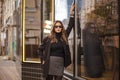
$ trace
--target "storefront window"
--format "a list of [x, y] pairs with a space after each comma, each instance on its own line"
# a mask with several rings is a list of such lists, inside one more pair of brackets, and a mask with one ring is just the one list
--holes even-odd
[[81, 77], [81, 71], [84, 70], [82, 66], [81, 67], [82, 62], [83, 52], [83, 47], [80, 45], [82, 45], [81, 42], [82, 38], [81, 40], [81, 8], [83, 7], [84, 3], [83, 4], [82, 0], [77, 0], [76, 2], [75, 15], [75, 34], [77, 34], [75, 38], [75, 47], [76, 45], [75, 53], [76, 51], [75, 58], [75, 64], [76, 62], [75, 67], [75, 74], [77, 77]]
[[[95, 57], [91, 59], [88, 55], [86, 59], [86, 53], [87, 51], [85, 46], [84, 45], [84, 38], [83, 31], [87, 28], [86, 25], [90, 23], [92, 23], [92, 27], [90, 30], [92, 35], [92, 31], [96, 30], [97, 31], [95, 32], [100, 34], [95, 38], [90, 39], [88, 42], [93, 39], [97, 43], [96, 41], [99, 39], [101, 40], [100, 42], [100, 46], [102, 54], [105, 70], [103, 73], [103, 76], [100, 77], [100, 79], [111, 80], [114, 78], [115, 80], [119, 80], [118, 77], [118, 63], [119, 59], [118, 55], [119, 51], [119, 39], [118, 32], [119, 28], [118, 23], [118, 15], [117, 8], [118, 10], [117, 0], [90, 0], [74, 0], [75, 2], [75, 25], [70, 34], [68, 38], [69, 42], [70, 51], [71, 51], [72, 64], [65, 69], [65, 72], [73, 77], [77, 78], [82, 77], [86, 78], [90, 80], [94, 80], [86, 75], [87, 71], [86, 69], [86, 65], [89, 65], [85, 60], [91, 61], [92, 62], [95, 61]], [[37, 55], [36, 56], [36, 52], [43, 38], [50, 34], [51, 29], [52, 25], [55, 20], [59, 20], [63, 22], [63, 25], [67, 28], [69, 20], [70, 14], [70, 8], [73, 0], [30, 0], [32, 1], [27, 0], [23, 1], [25, 2], [23, 18], [23, 61], [40, 61]], [[96, 47], [94, 47], [93, 52], [94, 53], [96, 49]], [[98, 77], [93, 79], [98, 80]], [[93, 44], [88, 45], [93, 46], [94, 42]], [[92, 28], [93, 27], [95, 27], [96, 28]], [[91, 63], [89, 64], [92, 65]]]
[[23, 0], [23, 61], [31, 61], [29, 62], [34, 61], [38, 61], [38, 62], [40, 61], [37, 53], [37, 50], [40, 43], [41, 37], [41, 10], [40, 12], [41, 7], [39, 6], [41, 2], [41, 0]]
[[38, 48], [41, 43], [42, 39], [46, 36], [50, 34], [51, 27], [53, 22], [53, 16], [54, 10], [53, 6], [54, 2], [53, 0], [25, 0], [25, 1], [23, 0], [24, 5], [23, 8], [23, 61], [32, 62], [40, 62], [40, 59], [37, 52]]
[[[72, 61], [73, 63], [64, 71], [66, 72], [74, 77], [83, 77], [90, 80], [93, 80], [93, 78], [88, 77], [86, 73], [87, 73], [86, 69], [86, 65], [89, 65], [84, 61], [89, 59], [86, 59], [86, 57], [85, 52], [86, 54], [86, 49], [84, 46], [84, 41], [83, 37], [86, 37], [84, 36], [83, 35], [83, 31], [86, 27], [86, 24], [93, 23], [93, 25], [96, 27], [97, 33], [95, 34], [99, 33], [99, 38], [101, 42], [101, 44], [100, 45], [103, 59], [102, 59], [104, 64], [105, 70], [103, 73], [103, 77], [102, 75], [101, 78], [106, 79], [112, 80], [114, 77], [114, 79], [118, 79], [118, 71], [115, 70], [118, 70], [118, 61], [119, 57], [118, 57], [119, 41], [118, 29], [119, 31], [118, 22], [118, 14], [117, 10], [118, 6], [117, 4], [117, 0], [107, 0], [109, 1], [103, 0], [96, 0], [98, 1], [92, 0], [75, 0], [75, 28], [71, 33], [69, 37], [69, 42], [71, 51]], [[61, 20], [66, 28], [69, 20], [69, 13], [70, 7], [72, 3], [72, 0], [65, 0], [67, 1], [61, 0], [55, 0], [55, 20]], [[65, 5], [61, 6], [59, 6], [63, 4]], [[95, 78], [95, 80], [99, 79], [97, 78]], [[89, 58], [90, 59], [89, 61], [93, 60]], [[110, 75], [109, 77], [106, 75]], [[94, 41], [97, 41], [97, 37], [96, 40]], [[91, 46], [93, 46], [92, 43]], [[93, 30], [92, 28], [91, 31]], [[96, 48], [95, 50], [97, 50]], [[90, 57], [89, 55], [88, 57]], [[95, 59], [94, 57], [93, 59]], [[89, 68], [88, 70], [90, 70]], [[116, 77], [115, 75], [116, 73]], [[94, 51], [93, 52], [94, 54]]]
[[50, 33], [52, 26], [54, 18], [54, 0], [43, 0], [43, 6], [42, 4], [43, 9], [42, 7], [43, 11], [42, 9], [43, 13], [42, 12], [43, 16], [41, 17], [43, 17], [42, 22], [43, 20], [43, 27], [42, 25], [43, 29], [43, 38], [50, 34]]
[[[117, 10], [118, 6], [117, 4], [117, 0], [97, 0], [95, 3], [94, 0], [81, 0], [84, 5], [82, 4], [80, 12], [80, 18], [81, 34], [83, 34], [83, 30], [84, 30], [88, 29], [86, 28], [91, 26], [85, 26], [92, 23], [96, 28], [97, 32], [95, 33], [98, 34], [99, 38], [98, 38], [96, 38], [93, 44], [88, 44], [86, 48], [85, 45], [83, 45], [85, 41], [85, 35], [82, 35], [81, 40], [81, 46], [83, 49], [83, 56], [82, 54], [80, 59], [77, 60], [81, 60], [81, 72], [80, 76], [78, 73], [78, 76], [85, 77], [90, 80], [94, 80], [93, 79], [90, 75], [91, 75], [99, 69], [100, 71], [100, 68], [98, 67], [102, 66], [102, 64], [101, 59], [96, 59], [89, 54], [93, 54], [92, 55], [99, 53], [100, 54], [102, 53], [101, 57], [104, 59], [102, 59], [104, 64], [104, 69], [101, 68], [101, 71], [104, 70], [103, 75], [98, 79], [102, 80], [103, 79], [107, 80], [107, 79], [111, 80], [115, 79], [118, 80], [118, 74], [119, 74], [117, 70], [118, 70], [118, 61], [119, 57], [117, 57], [118, 55], [119, 49], [118, 51], [119, 45], [115, 45], [120, 43], [119, 42], [118, 36], [119, 38], [118, 32], [119, 28], [118, 23], [118, 14]], [[96, 53], [97, 49], [98, 51], [98, 46], [96, 48], [94, 45], [98, 45], [97, 42], [96, 44], [97, 39], [99, 39], [101, 40], [101, 44], [99, 44], [102, 50]], [[91, 71], [89, 70], [93, 67], [91, 65], [95, 65], [98, 64], [99, 66], [94, 67], [95, 68]], [[89, 35], [89, 40], [85, 43], [89, 43], [91, 39], [90, 38], [91, 35], [86, 33], [86, 35]], [[99, 77], [97, 77], [95, 78], [94, 79], [97, 80], [98, 78]], [[93, 28], [89, 29], [92, 31], [93, 31]], [[77, 3], [79, 3], [79, 0], [77, 0]], [[94, 49], [91, 48], [95, 47]], [[93, 76], [95, 77], [95, 75]], [[79, 11], [78, 12], [79, 14]]]

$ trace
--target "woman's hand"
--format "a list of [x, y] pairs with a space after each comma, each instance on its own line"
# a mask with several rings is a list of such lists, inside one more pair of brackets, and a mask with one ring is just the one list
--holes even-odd
[[70, 16], [74, 16], [75, 4], [73, 1], [70, 9]]

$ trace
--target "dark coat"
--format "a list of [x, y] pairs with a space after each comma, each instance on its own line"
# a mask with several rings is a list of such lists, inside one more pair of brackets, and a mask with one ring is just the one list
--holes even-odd
[[104, 64], [103, 57], [102, 48], [101, 47], [102, 43], [99, 37], [99, 34], [95, 33], [90, 33], [89, 30], [83, 30], [83, 41], [84, 55], [84, 59], [85, 69], [87, 76], [92, 77], [97, 77], [101, 76], [104, 70]]
[[[43, 39], [42, 43], [39, 48], [39, 52], [40, 56], [44, 56], [42, 57], [44, 61], [43, 67], [43, 70], [44, 76], [47, 76], [49, 69], [49, 64], [50, 54], [51, 42], [49, 38], [50, 37], [45, 37], [47, 38]], [[70, 65], [71, 63], [71, 55], [69, 47], [70, 46], [64, 43], [66, 42], [63, 42], [64, 49], [65, 53], [64, 60], [64, 67], [66, 67]], [[70, 32], [71, 32], [72, 28], [74, 25], [74, 18], [70, 18], [68, 26], [66, 30], [67, 35], [69, 36]]]

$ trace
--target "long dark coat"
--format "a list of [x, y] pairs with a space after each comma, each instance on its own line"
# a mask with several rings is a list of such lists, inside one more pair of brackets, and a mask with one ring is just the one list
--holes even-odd
[[[49, 38], [47, 37], [44, 39], [43, 39], [42, 43], [39, 48], [39, 52], [40, 56], [44, 56], [42, 57], [44, 61], [43, 69], [43, 71], [45, 78], [47, 75], [49, 70], [49, 66], [50, 54], [51, 42]], [[64, 67], [66, 67], [70, 65], [71, 63], [71, 55], [69, 47], [69, 45], [68, 45], [63, 42], [64, 49], [65, 53], [64, 60]], [[72, 29], [73, 26], [74, 28], [74, 18], [71, 17], [69, 21], [68, 28], [67, 26], [66, 32], [69, 37], [69, 35]]]
[[86, 30], [83, 30], [83, 41], [84, 55], [84, 61], [85, 67], [86, 75], [90, 77], [100, 77], [102, 74], [104, 70], [104, 64], [103, 57], [102, 48], [101, 47], [102, 43], [99, 37], [99, 34], [95, 33], [90, 33], [90, 25], [89, 27], [88, 25], [89, 28], [86, 28]]

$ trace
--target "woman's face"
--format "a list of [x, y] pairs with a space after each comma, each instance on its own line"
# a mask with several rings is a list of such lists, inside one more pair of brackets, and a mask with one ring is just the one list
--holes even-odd
[[56, 33], [60, 33], [62, 30], [63, 26], [58, 22], [57, 22], [54, 27], [54, 29]]
[[90, 32], [93, 33], [95, 32], [95, 25], [93, 24], [91, 24], [91, 27]]

